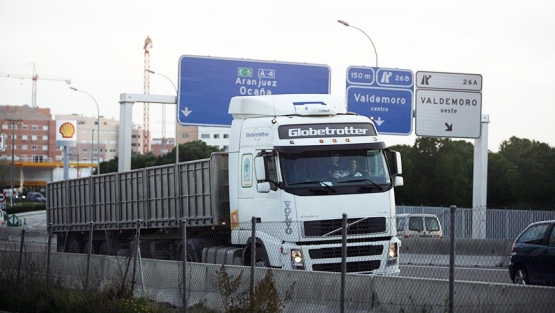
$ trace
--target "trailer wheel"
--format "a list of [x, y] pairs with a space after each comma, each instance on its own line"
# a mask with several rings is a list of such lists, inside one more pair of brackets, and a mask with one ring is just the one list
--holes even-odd
[[[89, 250], [89, 245], [90, 247], [91, 243], [88, 241], [85, 245], [83, 252], [84, 253], [88, 254]], [[94, 244], [92, 244], [91, 255], [92, 254], [96, 254], [96, 253], [95, 249], [96, 250], [94, 246]]]
[[101, 243], [103, 244], [101, 245], [98, 253], [101, 255], [110, 255], [109, 247], [108, 246], [108, 242], [104, 241], [106, 242]]
[[67, 249], [67, 252], [70, 253], [81, 253], [81, 248], [80, 244], [78, 240], [72, 240], [70, 244]]
[[266, 250], [265, 249], [263, 246], [257, 246], [256, 248], [255, 261], [255, 267], [270, 267], [270, 265]]

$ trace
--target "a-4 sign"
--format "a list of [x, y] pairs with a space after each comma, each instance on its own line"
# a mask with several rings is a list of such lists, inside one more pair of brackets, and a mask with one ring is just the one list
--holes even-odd
[[236, 59], [183, 55], [179, 61], [178, 122], [183, 125], [218, 126], [230, 126], [233, 118], [228, 112], [230, 99], [235, 96], [290, 94], [302, 94], [306, 93], [325, 94], [330, 93], [330, 69], [328, 65], [314, 64]]

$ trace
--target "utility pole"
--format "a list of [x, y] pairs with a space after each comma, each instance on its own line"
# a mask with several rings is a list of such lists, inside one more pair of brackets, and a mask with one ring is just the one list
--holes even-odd
[[11, 176], [10, 195], [11, 193], [10, 202], [10, 207], [13, 207], [14, 187], [14, 172], [15, 168], [14, 164], [14, 160], [15, 154], [14, 156], [15, 144], [14, 142], [15, 138], [15, 125], [21, 122], [23, 120], [21, 119], [11, 119], [7, 118], [9, 119], [4, 119], [11, 124], [12, 132], [12, 144], [11, 148], [12, 152], [11, 161]]

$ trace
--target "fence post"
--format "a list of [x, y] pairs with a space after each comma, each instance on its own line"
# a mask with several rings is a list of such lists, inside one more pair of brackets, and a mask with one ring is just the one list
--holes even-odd
[[46, 284], [48, 288], [50, 276], [51, 253], [52, 229], [52, 223], [49, 223], [47, 227], [48, 240], [47, 247], [47, 260], [46, 279]]
[[345, 290], [346, 270], [347, 245], [346, 247], [347, 239], [346, 241], [347, 234], [347, 214], [343, 213], [342, 216], [342, 239], [341, 262], [341, 287], [340, 306], [341, 304], [340, 312], [343, 313], [345, 312]]
[[187, 247], [186, 224], [186, 219], [182, 219], [181, 221], [182, 233], [182, 269], [183, 267], [182, 274], [182, 293], [183, 311], [186, 313], [187, 311], [187, 299], [186, 290], [187, 288], [186, 280], [187, 252]]
[[93, 227], [94, 224], [91, 220], [90, 224], [89, 235], [88, 247], [87, 256], [87, 262], [86, 277], [86, 281], [85, 279], [86, 284], [85, 289], [88, 289], [89, 285], [90, 270], [90, 266], [92, 250], [93, 244], [92, 245], [93, 235]]
[[19, 255], [18, 266], [17, 276], [16, 283], [19, 288], [20, 276], [22, 264], [22, 260], [23, 256], [24, 245], [25, 229], [22, 229], [21, 232], [21, 239]]
[[251, 226], [252, 230], [251, 235], [251, 267], [250, 288], [250, 296], [251, 294], [250, 301], [251, 305], [252, 305], [254, 301], [253, 296], [254, 298], [254, 290], [255, 286], [254, 281], [254, 272], [256, 256], [256, 218], [253, 216], [251, 220]]
[[137, 263], [139, 255], [140, 235], [140, 219], [138, 219], [137, 222], [136, 227], [136, 231], [134, 243], [135, 243], [134, 249], [135, 250], [129, 254], [131, 255], [135, 254], [133, 266], [132, 277], [131, 293], [133, 294], [134, 292], [135, 283], [136, 275], [136, 271]]
[[454, 281], [455, 259], [455, 218], [456, 206], [453, 204], [450, 208], [451, 215], [450, 213], [450, 252], [449, 267], [449, 313], [453, 313], [454, 305]]

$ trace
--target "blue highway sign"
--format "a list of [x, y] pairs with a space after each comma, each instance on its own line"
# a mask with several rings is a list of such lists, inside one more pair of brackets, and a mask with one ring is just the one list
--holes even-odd
[[382, 134], [399, 135], [410, 135], [412, 132], [414, 74], [409, 70], [381, 68], [361, 67], [350, 66], [347, 71], [347, 98], [348, 110], [362, 115], [374, 117], [374, 121], [376, 125], [378, 132]]
[[228, 107], [231, 98], [235, 96], [287, 94], [299, 94], [303, 93], [330, 94], [330, 69], [328, 65], [236, 59], [183, 55], [179, 61], [178, 106], [177, 118], [180, 125], [219, 126], [231, 126], [232, 116], [228, 114]]

